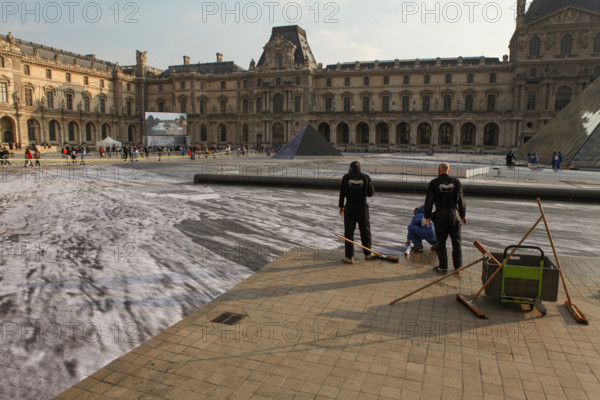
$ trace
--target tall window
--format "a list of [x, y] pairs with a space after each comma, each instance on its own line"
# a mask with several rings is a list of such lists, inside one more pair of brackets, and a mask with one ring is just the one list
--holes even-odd
[[163, 112], [165, 110], [164, 103], [165, 102], [159, 102], [158, 105], [158, 110], [159, 112]]
[[297, 86], [300, 86], [301, 84], [301, 80], [300, 76], [297, 76], [295, 80]]
[[46, 78], [48, 79], [52, 79], [52, 71], [50, 69], [46, 69]]
[[163, 86], [164, 85], [158, 85], [158, 92], [161, 93], [162, 93], [164, 89]]
[[108, 136], [110, 132], [109, 131], [109, 126], [107, 124], [103, 124], [101, 130], [102, 139], [106, 139]]
[[8, 101], [8, 84], [4, 82], [0, 82], [0, 102], [7, 103]]
[[428, 95], [424, 95], [422, 99], [422, 109], [425, 113], [426, 112], [430, 111], [430, 96]]
[[447, 84], [452, 83], [452, 75], [450, 74], [446, 74], [445, 77], [445, 83]]
[[220, 127], [220, 141], [222, 142], [226, 142], [227, 140], [227, 130], [225, 125], [223, 124], [221, 124]]
[[33, 106], [33, 89], [29, 88], [25, 88], [25, 102], [26, 106]]
[[408, 75], [404, 75], [403, 78], [403, 83], [405, 84], [409, 84], [410, 82], [410, 76]]
[[281, 78], [277, 77], [279, 78], [276, 78], [276, 86], [281, 86]]
[[473, 73], [469, 73], [467, 76], [467, 83], [474, 83], [474, 75]]
[[533, 78], [537, 78], [537, 68], [531, 68], [530, 71], [530, 77]]
[[75, 140], [75, 136], [76, 126], [74, 122], [70, 122], [68, 125], [68, 139], [70, 142], [74, 142]]
[[410, 143], [410, 126], [407, 122], [403, 122], [398, 125], [397, 130], [397, 143], [406, 145]]
[[345, 111], [347, 113], [351, 111], [351, 99], [349, 96], [345, 96], [343, 99], [344, 109], [344, 113]]
[[56, 141], [56, 135], [57, 125], [55, 121], [50, 121], [48, 126], [49, 128], [49, 140], [52, 141]]
[[262, 111], [262, 107], [263, 101], [260, 97], [256, 99], [256, 113], [261, 113]]
[[570, 88], [566, 86], [563, 86], [559, 87], [556, 93], [555, 106], [555, 110], [561, 110], [565, 107], [570, 103], [571, 99], [572, 92]]
[[499, 133], [499, 126], [494, 123], [490, 123], [485, 126], [484, 131], [484, 146], [496, 146], [498, 145]]
[[331, 87], [332, 86], [332, 82], [331, 78], [327, 78], [326, 81], [326, 85], [327, 87]]
[[600, 53], [600, 32], [596, 34], [594, 40], [594, 45], [593, 52], [597, 54], [598, 53]]
[[30, 75], [30, 66], [28, 65], [24, 65], [24, 74], [26, 75]]
[[181, 100], [180, 98], [180, 112], [182, 113], [186, 113], [187, 111], [187, 100], [186, 98], [182, 98]]
[[370, 83], [370, 79], [369, 77], [365, 77], [364, 76], [363, 81], [364, 86], [368, 86]]
[[390, 81], [390, 80], [389, 76], [384, 76], [383, 79], [383, 85], [389, 85]]
[[496, 79], [497, 77], [496, 73], [491, 73], [490, 76], [490, 83], [496, 83]]
[[226, 90], [226, 82], [224, 81], [220, 83], [221, 87], [221, 90]]
[[132, 115], [132, 109], [133, 105], [131, 101], [127, 101], [126, 106], [126, 111], [127, 115]]
[[332, 112], [332, 98], [330, 97], [326, 97], [325, 100], [325, 111], [328, 112]]
[[83, 81], [84, 79], [84, 85], [89, 85], [89, 78], [90, 77], [84, 76]]
[[573, 39], [571, 35], [567, 34], [561, 38], [561, 42], [560, 53], [562, 55], [568, 55], [572, 54], [572, 43]]
[[106, 113], [106, 99], [102, 97], [100, 99], [100, 112], [102, 113]]
[[71, 74], [67, 72], [65, 75], [65, 78], [66, 82], [71, 82]]
[[474, 99], [474, 95], [471, 94], [467, 94], [465, 97], [465, 111], [473, 111]]
[[527, 110], [535, 110], [536, 108], [537, 95], [535, 91], [528, 91], [527, 98], [527, 107], [526, 105]]
[[249, 110], [249, 105], [247, 97], [242, 100], [242, 113], [244, 114], [248, 114]]
[[370, 97], [366, 96], [364, 97], [363, 98], [363, 112], [368, 112], [370, 108]]
[[474, 124], [470, 123], [467, 123], [462, 126], [461, 131], [461, 144], [465, 146], [472, 146], [474, 143], [475, 133], [476, 129]]
[[207, 140], [207, 128], [205, 124], [201, 125], [200, 136], [200, 140], [204, 142], [208, 141]]
[[487, 105], [487, 111], [490, 112], [494, 112], [496, 109], [496, 95], [494, 94], [489, 94], [487, 97], [488, 100]]
[[100, 88], [104, 88], [105, 86], [105, 81], [102, 79], [100, 79]]
[[349, 77], [346, 77], [344, 80], [344, 85], [346, 86], [350, 86], [351, 81]]
[[47, 104], [47, 108], [52, 109], [54, 108], [54, 94], [52, 91], [48, 91], [47, 93], [46, 91]]
[[273, 96], [273, 109], [274, 113], [283, 113], [284, 109], [284, 100], [282, 95], [278, 93]]
[[540, 54], [540, 47], [541, 41], [539, 37], [535, 36], [530, 39], [529, 48], [529, 55], [532, 56], [539, 56]]
[[452, 145], [454, 128], [452, 124], [446, 123], [444, 123], [440, 126], [439, 131], [439, 141], [440, 145], [443, 145], [448, 146]]
[[407, 95], [403, 95], [402, 98], [402, 111], [404, 112], [408, 112], [410, 107], [410, 97]]
[[206, 100], [204, 99], [200, 99], [199, 104], [199, 113], [201, 114], [205, 114], [206, 112]]
[[181, 81], [180, 84], [180, 89], [182, 89], [182, 90], [186, 88], [186, 83], [185, 81]]
[[227, 112], [227, 100], [226, 98], [222, 98], [221, 100], [220, 98], [220, 113], [222, 114], [226, 114]]
[[71, 93], [66, 93], [66, 109], [69, 110], [73, 110], [73, 94]]
[[249, 138], [249, 131], [248, 124], [243, 124], [242, 131], [242, 141], [244, 142], [248, 142]]
[[278, 52], [276, 55], [275, 59], [276, 63], [276, 67], [278, 68], [282, 68], [283, 66], [283, 58], [282, 54]]
[[418, 126], [417, 131], [417, 139], [418, 145], [427, 145], [431, 144], [431, 127], [432, 126], [427, 123], [422, 123]]
[[301, 96], [295, 96], [295, 112], [301, 112]]
[[389, 100], [390, 100], [389, 96], [383, 96], [382, 99], [382, 111], [385, 112], [389, 112]]
[[425, 84], [429, 84], [430, 82], [430, 75], [425, 75], [424, 78], [424, 82]]
[[450, 95], [444, 95], [443, 98], [443, 110], [446, 112], [452, 111], [451, 110], [452, 96]]
[[91, 142], [93, 140], [92, 137], [93, 126], [91, 123], [87, 123], [85, 128], [86, 134], [86, 140], [87, 142]]

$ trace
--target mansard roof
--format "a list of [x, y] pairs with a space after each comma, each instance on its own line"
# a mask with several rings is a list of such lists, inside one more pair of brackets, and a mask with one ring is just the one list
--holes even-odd
[[[56, 58], [63, 63], [71, 64], [75, 64], [75, 60], [78, 66], [90, 68], [93, 62], [93, 68], [103, 71], [111, 71], [116, 64], [97, 59], [93, 56], [89, 55], [82, 55], [27, 41], [15, 38], [15, 42], [19, 47], [21, 53], [25, 55], [34, 56], [36, 49], [39, 57], [54, 61]], [[7, 35], [0, 35], [0, 39], [7, 40]]]
[[240, 67], [230, 60], [229, 62], [222, 62], [204, 63], [169, 66], [170, 67], [158, 76], [161, 78], [167, 78], [174, 74], [198, 73], [201, 74], [222, 74], [238, 72], [245, 72], [246, 70]]
[[[414, 68], [417, 64], [426, 71], [430, 68], [435, 67], [438, 62], [438, 59], [414, 59], [412, 60], [393, 60], [379, 61], [378, 63], [379, 69], [398, 69]], [[466, 57], [462, 59], [462, 66], [479, 66], [481, 63], [481, 57]], [[440, 58], [440, 65], [443, 67], [455, 67], [459, 65], [459, 58]], [[375, 61], [368, 61], [359, 63], [360, 70], [371, 70], [375, 69]], [[339, 68], [344, 71], [355, 70], [356, 62], [346, 62], [339, 64]], [[484, 57], [484, 65], [496, 65], [500, 64], [499, 58]], [[326, 70], [333, 71], [338, 69], [338, 64], [330, 64], [332, 65], [327, 65]]]
[[[289, 41], [296, 46], [294, 57], [294, 62], [297, 64], [303, 64], [307, 56], [309, 60], [312, 64], [316, 62], [309, 46], [305, 31], [297, 25], [293, 25], [291, 26], [285, 26], [275, 27], [272, 29], [272, 33], [270, 41], [278, 35]], [[265, 61], [265, 54], [263, 53], [257, 64], [258, 67], [264, 66]]]
[[572, 6], [597, 12], [600, 12], [600, 0], [533, 0], [528, 9], [525, 16], [525, 22], [528, 23], [533, 22], [553, 13], [567, 7]]

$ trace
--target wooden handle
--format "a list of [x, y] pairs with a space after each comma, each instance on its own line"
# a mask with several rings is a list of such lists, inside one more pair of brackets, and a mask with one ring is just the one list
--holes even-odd
[[483, 255], [487, 254], [490, 258], [495, 264], [502, 265], [502, 263], [497, 260], [488, 250], [481, 242], [475, 240], [474, 245]]
[[338, 234], [336, 234], [336, 236], [342, 239], [355, 245], [371, 252], [377, 256], [383, 258], [387, 258], [384, 255], [373, 250], [363, 246], [353, 241]]

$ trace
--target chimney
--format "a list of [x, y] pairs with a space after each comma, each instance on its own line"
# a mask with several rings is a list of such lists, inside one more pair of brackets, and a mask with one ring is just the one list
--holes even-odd
[[216, 53], [217, 61], [217, 63], [219, 63], [223, 62], [223, 54], [219, 53]]
[[189, 65], [190, 63], [190, 57], [186, 56], [183, 56], [183, 64], [185, 65]]

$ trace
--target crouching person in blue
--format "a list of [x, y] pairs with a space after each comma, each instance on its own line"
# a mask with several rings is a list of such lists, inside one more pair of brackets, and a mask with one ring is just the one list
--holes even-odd
[[[426, 220], [424, 218], [424, 214], [425, 206], [423, 205], [414, 210], [414, 215], [410, 225], [408, 227], [408, 232], [406, 245], [409, 246], [412, 244], [415, 252], [423, 252], [423, 247], [422, 243], [425, 239], [430, 245], [435, 246], [436, 242], [436, 238], [434, 224], [430, 223], [429, 228], [426, 224]], [[433, 221], [436, 218], [432, 216]]]

